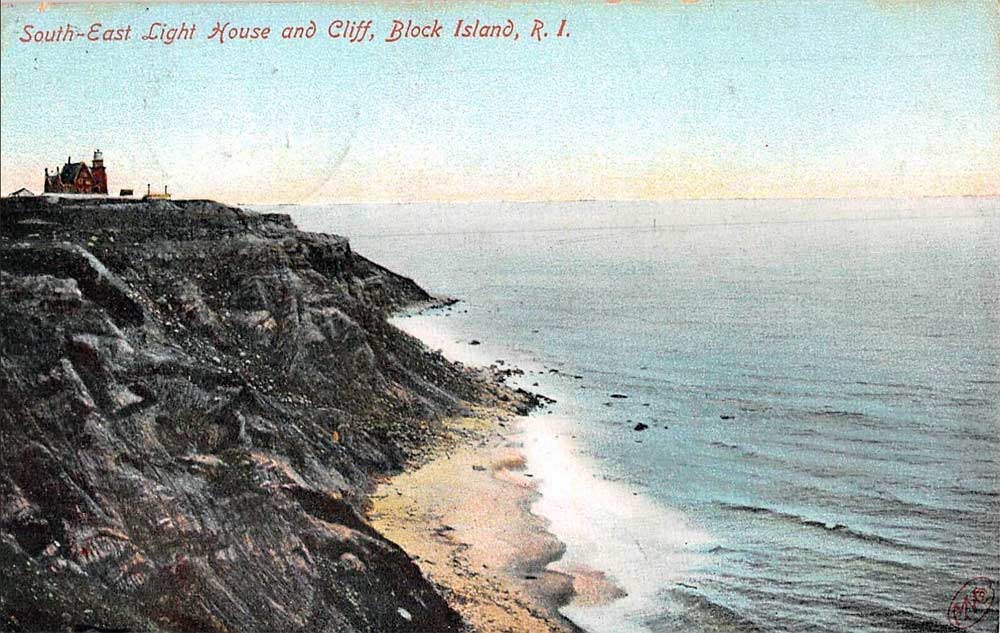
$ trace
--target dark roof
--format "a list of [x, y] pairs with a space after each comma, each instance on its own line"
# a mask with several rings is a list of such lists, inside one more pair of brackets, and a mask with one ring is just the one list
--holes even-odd
[[74, 183], [82, 168], [86, 167], [84, 162], [78, 162], [76, 163], [66, 163], [62, 169], [60, 176], [60, 180], [65, 184]]

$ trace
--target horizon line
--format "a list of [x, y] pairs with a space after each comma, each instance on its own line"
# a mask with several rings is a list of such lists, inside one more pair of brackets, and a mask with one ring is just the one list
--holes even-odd
[[[919, 196], [842, 196], [802, 196], [718, 197], [680, 198], [589, 198], [567, 199], [533, 199], [529, 200], [501, 199], [438, 200], [371, 201], [357, 200], [350, 201], [322, 200], [304, 202], [241, 202], [231, 203], [237, 206], [306, 206], [315, 205], [338, 206], [363, 205], [400, 206], [428, 204], [455, 205], [484, 204], [541, 204], [620, 203], [705, 202], [745, 202], [764, 201], [787, 202], [822, 201], [906, 201], [929, 200], [1000, 200], [1000, 192], [985, 194], [946, 194]], [[212, 198], [176, 198], [195, 200]]]
[[[175, 201], [188, 201], [205, 200], [235, 206], [307, 206], [314, 205], [337, 206], [366, 205], [399, 206], [431, 204], [450, 205], [499, 204], [522, 204], [527, 205], [542, 204], [623, 203], [706, 202], [755, 202], [759, 201], [790, 202], [885, 201], [954, 200], [1000, 200], [1000, 191], [994, 193], [978, 194], [974, 193], [901, 196], [884, 195], [852, 196], [755, 196], [676, 198], [615, 198], [533, 199], [521, 200], [505, 198], [493, 199], [488, 198], [457, 200], [435, 199], [413, 200], [316, 200], [312, 201], [230, 202], [209, 196], [186, 197], [172, 193], [171, 198]], [[97, 198], [142, 201], [142, 196], [122, 196], [111, 194], [80, 194], [80, 200]], [[40, 192], [33, 197], [57, 196], [64, 199], [72, 200], [75, 194], [67, 193], [59, 194]], [[31, 191], [29, 187], [22, 186], [11, 193], [24, 189]], [[3, 199], [12, 198], [10, 194], [0, 195]]]

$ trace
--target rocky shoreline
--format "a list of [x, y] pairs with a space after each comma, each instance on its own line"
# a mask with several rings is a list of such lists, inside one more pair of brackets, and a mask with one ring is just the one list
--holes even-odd
[[452, 364], [386, 322], [391, 311], [434, 299], [414, 283], [354, 253], [345, 237], [300, 232], [285, 214], [258, 214], [209, 201], [3, 200], [0, 210], [0, 489], [0, 619], [5, 630], [316, 631], [464, 631], [468, 626], [401, 549], [370, 526], [363, 513], [374, 483], [427, 454], [446, 433], [444, 421], [486, 405], [524, 412], [538, 403], [532, 396], [503, 387], [498, 376]]
[[575, 595], [576, 577], [548, 569], [548, 564], [561, 557], [566, 547], [548, 531], [546, 521], [531, 512], [530, 506], [539, 496], [521, 450], [521, 427], [529, 420], [506, 407], [475, 407], [469, 414], [445, 420], [450, 436], [437, 444], [432, 457], [381, 483], [372, 496], [368, 516], [375, 528], [405, 549], [424, 573], [475, 632], [494, 633], [576, 633], [581, 631], [558, 611]]

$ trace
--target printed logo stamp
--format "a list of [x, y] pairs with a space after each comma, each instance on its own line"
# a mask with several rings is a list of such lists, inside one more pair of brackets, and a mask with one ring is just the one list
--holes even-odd
[[959, 629], [970, 629], [984, 619], [996, 602], [996, 581], [987, 577], [975, 577], [965, 582], [955, 594], [949, 606], [947, 614], [949, 623]]

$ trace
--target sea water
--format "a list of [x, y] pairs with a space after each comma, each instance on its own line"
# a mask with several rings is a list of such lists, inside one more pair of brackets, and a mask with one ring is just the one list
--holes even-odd
[[[455, 306], [397, 320], [398, 325], [462, 362], [515, 364], [526, 372], [516, 383], [555, 398], [558, 404], [529, 418], [522, 441], [541, 494], [534, 508], [567, 547], [553, 568], [601, 571], [627, 595], [607, 603], [567, 605], [562, 612], [587, 631], [835, 631], [946, 630], [949, 602], [965, 580], [1000, 574], [1000, 209], [998, 200], [941, 200], [883, 201], [354, 205], [284, 207], [304, 229], [348, 235], [355, 250], [420, 283], [433, 294], [461, 299]], [[996, 631], [996, 612], [978, 626]]]

